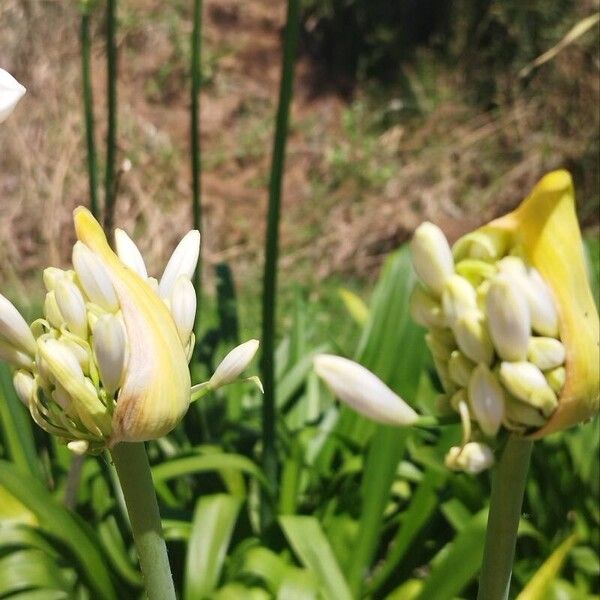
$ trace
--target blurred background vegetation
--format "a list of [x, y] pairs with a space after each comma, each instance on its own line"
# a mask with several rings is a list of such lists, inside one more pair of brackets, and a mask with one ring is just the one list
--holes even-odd
[[[393, 436], [338, 408], [309, 371], [312, 354], [327, 349], [357, 358], [424, 412], [430, 411], [437, 384], [422, 342], [422, 330], [408, 322], [406, 302], [412, 277], [402, 245], [425, 218], [440, 224], [450, 240], [515, 206], [545, 171], [566, 166], [574, 176], [580, 216], [596, 278], [598, 273], [600, 56], [597, 23], [538, 67], [534, 62], [600, 6], [597, 0], [534, 0], [530, 2], [479, 0], [304, 0], [283, 193], [276, 376], [281, 491], [272, 499], [281, 520], [266, 533], [257, 524], [258, 489], [268, 486], [254, 458], [260, 453], [260, 397], [239, 386], [190, 412], [175, 434], [150, 446], [176, 578], [186, 598], [423, 598], [474, 598], [489, 480], [446, 472], [442, 455], [459, 433], [453, 427], [439, 435], [420, 432]], [[269, 0], [206, 0], [204, 5], [201, 116], [203, 164], [203, 338], [193, 370], [198, 381], [234, 342], [260, 333], [260, 296], [268, 181], [286, 4]], [[80, 67], [79, 12], [75, 1], [3, 0], [0, 4], [0, 61], [29, 91], [0, 134], [0, 289], [30, 315], [37, 314], [42, 298], [41, 268], [68, 265], [73, 241], [71, 210], [88, 199]], [[137, 597], [140, 589], [127, 522], [108, 463], [89, 458], [82, 466], [80, 487], [73, 492], [73, 459], [38, 430], [31, 432], [4, 371], [1, 450], [0, 487], [7, 494], [0, 501], [0, 597], [42, 589], [41, 597]], [[193, 3], [183, 0], [123, 0], [119, 6], [119, 124], [118, 148], [119, 184], [115, 223], [132, 234], [155, 274], [190, 223], [189, 70]], [[600, 593], [598, 420], [536, 445], [517, 552], [516, 591], [538, 572], [548, 581], [531, 598], [594, 598]], [[99, 147], [105, 138], [104, 1], [92, 9], [92, 73]], [[358, 539], [369, 547], [357, 557], [352, 552]], [[319, 561], [312, 555], [307, 541], [319, 546]], [[78, 508], [70, 518], [64, 504]]]

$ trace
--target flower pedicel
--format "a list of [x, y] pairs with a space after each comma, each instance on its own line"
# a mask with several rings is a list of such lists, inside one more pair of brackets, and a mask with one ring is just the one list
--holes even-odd
[[39, 426], [64, 440], [72, 451], [97, 453], [122, 441], [131, 442], [158, 438], [174, 428], [186, 412], [195, 389], [213, 390], [236, 379], [251, 361], [259, 345], [255, 339], [230, 352], [237, 358], [233, 367], [227, 366], [227, 377], [214, 378], [192, 389], [188, 367], [194, 345], [193, 325], [196, 309], [196, 295], [191, 280], [198, 259], [200, 234], [192, 230], [182, 239], [168, 262], [160, 282], [148, 276], [142, 256], [133, 241], [121, 229], [115, 232], [117, 255], [112, 251], [100, 226], [87, 209], [80, 207], [73, 212], [78, 240], [73, 249], [73, 270], [64, 271], [53, 267], [45, 269], [43, 278], [47, 291], [44, 304], [44, 317], [33, 322], [30, 328], [10, 302], [0, 294], [0, 357], [13, 365], [15, 390]]

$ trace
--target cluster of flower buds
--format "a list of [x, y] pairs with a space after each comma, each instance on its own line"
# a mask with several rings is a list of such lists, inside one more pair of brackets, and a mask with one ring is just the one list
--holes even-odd
[[[600, 393], [599, 319], [587, 276], [583, 247], [575, 210], [572, 180], [567, 171], [555, 171], [545, 176], [516, 210], [459, 239], [451, 249], [441, 229], [430, 223], [423, 223], [416, 231], [411, 244], [413, 266], [420, 280], [414, 289], [410, 302], [413, 318], [428, 329], [426, 337], [444, 392], [439, 399], [440, 410], [458, 413], [463, 426], [462, 444], [451, 448], [446, 457], [447, 467], [476, 474], [494, 463], [493, 442], [502, 427], [511, 434], [538, 438], [587, 420], [599, 411]], [[324, 355], [315, 358], [315, 369], [333, 392], [357, 411], [380, 423], [410, 425], [419, 422], [419, 416], [396, 394], [360, 365], [339, 357]]]
[[[190, 231], [175, 249], [159, 281], [148, 276], [143, 258], [134, 242], [121, 229], [115, 232], [117, 254], [112, 253], [102, 230], [89, 211], [80, 207], [75, 212], [74, 217], [78, 240], [73, 248], [72, 261], [74, 270], [45, 269], [43, 279], [47, 292], [44, 304], [44, 316], [28, 326], [19, 313], [7, 299], [0, 295], [0, 357], [13, 365], [15, 390], [39, 426], [64, 440], [75, 453], [98, 452], [121, 441], [140, 441], [157, 438], [171, 430], [187, 410], [191, 391], [188, 363], [194, 347], [193, 328], [196, 310], [196, 295], [191, 280], [199, 255], [200, 236], [198, 231]], [[205, 387], [215, 389], [236, 379], [256, 353], [258, 342], [252, 340], [231, 352]]]

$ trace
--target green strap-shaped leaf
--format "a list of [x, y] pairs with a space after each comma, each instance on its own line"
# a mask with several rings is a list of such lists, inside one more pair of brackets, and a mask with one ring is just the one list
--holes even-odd
[[330, 545], [317, 519], [310, 516], [295, 516], [289, 515], [280, 517], [279, 521], [288, 540], [301, 562], [313, 573], [319, 582], [322, 595], [328, 600], [353, 600], [347, 583], [340, 569]]
[[0, 461], [0, 484], [35, 514], [40, 524], [40, 528], [59, 540], [71, 552], [73, 560], [82, 575], [94, 592], [94, 597], [113, 600], [116, 596], [111, 577], [106, 565], [106, 560], [92, 534], [78, 516], [70, 512], [57, 503], [53, 497], [37, 479], [20, 471], [16, 466], [5, 461]]
[[198, 600], [211, 597], [218, 583], [227, 550], [240, 508], [240, 501], [236, 498], [226, 494], [219, 494], [201, 498], [196, 506], [191, 534], [189, 539], [186, 562], [185, 589], [185, 600]]

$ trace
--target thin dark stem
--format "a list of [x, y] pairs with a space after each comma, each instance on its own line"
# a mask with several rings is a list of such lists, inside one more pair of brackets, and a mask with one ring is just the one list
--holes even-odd
[[[191, 44], [191, 144], [192, 194], [193, 220], [193, 227], [202, 233], [201, 181], [201, 158], [200, 135], [200, 107], [201, 67], [202, 17], [202, 0], [194, 0], [193, 27]], [[196, 292], [197, 304], [195, 327], [196, 340], [200, 338], [200, 321], [199, 317], [201, 293], [202, 255], [200, 254], [194, 276], [194, 287]]]
[[112, 235], [115, 205], [116, 140], [117, 130], [117, 87], [118, 55], [116, 38], [117, 20], [117, 0], [107, 0], [106, 19], [106, 42], [107, 64], [107, 126], [105, 183], [104, 228], [108, 235]]
[[478, 600], [504, 600], [508, 598], [518, 530], [532, 446], [532, 441], [510, 436], [492, 476], [492, 489], [483, 560], [478, 595]]
[[95, 139], [95, 133], [93, 99], [93, 92], [91, 80], [91, 46], [90, 23], [90, 15], [86, 7], [81, 17], [80, 33], [82, 68], [82, 80], [85, 122], [87, 153], [87, 159], [90, 202], [90, 209], [95, 218], [99, 218], [98, 195], [97, 166]]
[[[263, 469], [274, 491], [277, 489], [277, 472], [275, 392], [274, 364], [278, 246], [281, 193], [290, 105], [292, 96], [294, 65], [299, 32], [299, 18], [300, 0], [288, 0], [284, 43], [282, 72], [271, 168], [263, 285], [262, 314], [262, 347], [261, 370], [264, 393], [262, 417], [263, 429]], [[264, 528], [272, 521], [271, 505], [263, 496], [261, 520]]]
[[167, 553], [157, 501], [146, 451], [143, 443], [119, 443], [110, 451], [122, 489], [130, 520], [135, 544], [139, 559], [147, 596], [149, 600], [175, 600], [176, 596]]

